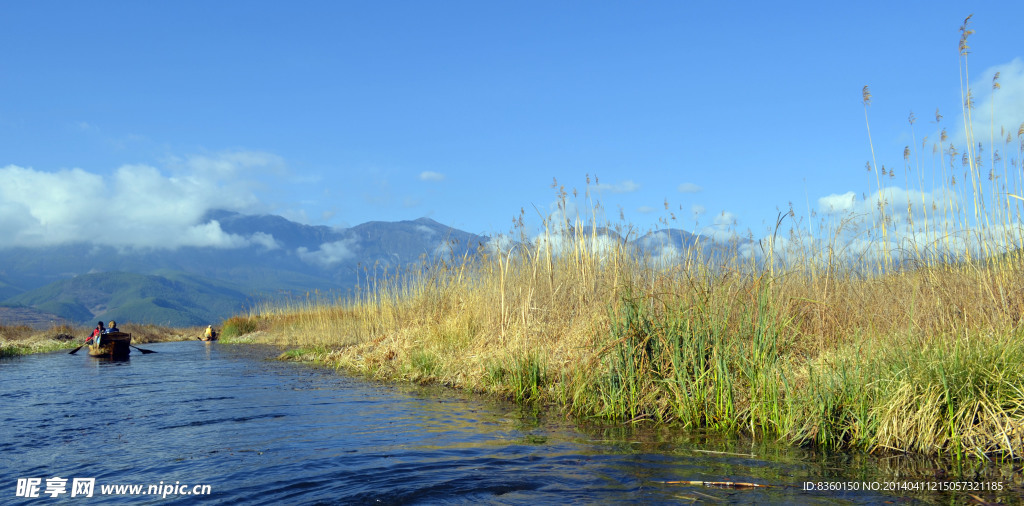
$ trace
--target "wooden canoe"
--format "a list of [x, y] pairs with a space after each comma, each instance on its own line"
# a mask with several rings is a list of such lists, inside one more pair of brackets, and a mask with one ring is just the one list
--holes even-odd
[[115, 332], [102, 335], [99, 345], [88, 345], [88, 354], [94, 357], [119, 358], [127, 358], [131, 351], [130, 345], [131, 339], [131, 334], [122, 332]]

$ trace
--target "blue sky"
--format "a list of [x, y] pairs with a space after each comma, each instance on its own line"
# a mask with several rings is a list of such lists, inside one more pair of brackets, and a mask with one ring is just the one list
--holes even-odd
[[[474, 233], [495, 234], [507, 231], [522, 208], [534, 229], [556, 200], [553, 179], [582, 195], [588, 184], [613, 222], [620, 218], [640, 229], [669, 226], [699, 231], [725, 222], [760, 237], [791, 202], [800, 216], [851, 191], [858, 196], [878, 189], [864, 164], [872, 159], [860, 91], [869, 84], [873, 99], [868, 111], [877, 163], [903, 170], [903, 147], [937, 137], [936, 108], [954, 144], [963, 132], [957, 45], [964, 16], [973, 13], [969, 74], [980, 112], [988, 126], [992, 74], [1001, 71], [995, 121], [1014, 133], [1024, 120], [1024, 50], [1018, 38], [1024, 3], [988, 2], [972, 8], [961, 2], [808, 2], [804, 4], [655, 2], [6, 2], [2, 8], [0, 98], [0, 243], [39, 245], [117, 235], [125, 245], [233, 244], [199, 219], [208, 208], [279, 214], [307, 224], [341, 226], [427, 217]], [[87, 204], [99, 193], [113, 202], [103, 211]], [[912, 130], [907, 121], [910, 111], [918, 118]]]

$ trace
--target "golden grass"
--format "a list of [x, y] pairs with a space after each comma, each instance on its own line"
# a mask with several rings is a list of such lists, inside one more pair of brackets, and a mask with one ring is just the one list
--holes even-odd
[[309, 299], [283, 306], [263, 306], [244, 318], [276, 343], [301, 346], [317, 360], [378, 379], [432, 382], [519, 399], [557, 402], [574, 414], [635, 421], [651, 420], [750, 433], [839, 448], [1020, 456], [1024, 376], [1016, 372], [1024, 351], [1018, 339], [1024, 292], [1012, 280], [1021, 279], [1022, 260], [1016, 252], [990, 261], [935, 265], [870, 277], [847, 268], [826, 272], [792, 267], [775, 271], [736, 258], [714, 269], [692, 249], [677, 265], [656, 269], [652, 260], [621, 244], [604, 248], [593, 227], [587, 235], [578, 234], [559, 253], [537, 245], [448, 262], [378, 283], [377, 289], [346, 300]]
[[[261, 307], [235, 319], [235, 327], [263, 331], [262, 340], [302, 347], [318, 360], [375, 378], [433, 382], [520, 399], [559, 403], [569, 413], [638, 422], [647, 420], [746, 433], [827, 447], [1021, 458], [1024, 423], [1024, 350], [1020, 327], [1024, 302], [1021, 213], [1021, 178], [984, 176], [971, 123], [973, 92], [962, 83], [967, 148], [961, 154], [942, 129], [933, 148], [932, 175], [923, 174], [916, 146], [904, 150], [904, 184], [917, 183], [920, 203], [885, 186], [896, 172], [876, 163], [868, 126], [876, 193], [863, 201], [864, 215], [824, 219], [815, 238], [794, 229], [780, 236], [783, 214], [775, 230], [752, 248], [737, 247], [726, 257], [692, 246], [667, 262], [636, 250], [601, 224], [600, 206], [584, 194], [593, 214], [585, 219], [568, 215], [568, 192], [555, 181], [560, 212], [544, 220], [544, 231], [534, 239], [512, 231], [519, 242], [378, 279], [351, 298], [333, 299], [317, 294], [289, 304]], [[961, 29], [961, 80], [967, 82], [967, 56], [968, 18]], [[930, 202], [924, 197], [929, 179], [942, 182]], [[862, 91], [866, 123], [871, 94], [866, 85]], [[1019, 171], [1020, 155], [1010, 164]]]
[[66, 326], [56, 326], [43, 330], [34, 329], [24, 325], [0, 325], [0, 358], [15, 356], [31, 353], [47, 352], [65, 348], [69, 349], [78, 346], [72, 336], [76, 335], [76, 329]]

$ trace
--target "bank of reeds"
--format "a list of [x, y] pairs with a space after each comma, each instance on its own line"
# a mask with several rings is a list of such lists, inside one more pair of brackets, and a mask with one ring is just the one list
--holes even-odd
[[33, 353], [40, 353], [73, 348], [81, 344], [75, 342], [75, 335], [81, 334], [83, 330], [64, 325], [59, 325], [44, 329], [36, 329], [26, 325], [0, 325], [0, 358], [11, 357]]
[[[814, 237], [778, 226], [760, 241], [722, 245], [665, 243], [643, 250], [630, 245], [631, 228], [602, 223], [599, 205], [589, 201], [590, 178], [584, 196], [593, 212], [588, 218], [571, 215], [567, 191], [556, 184], [560, 211], [545, 219], [543, 232], [532, 238], [516, 232], [471, 256], [443, 259], [416, 270], [374, 277], [353, 297], [332, 299], [317, 293], [299, 301], [257, 308], [228, 322], [232, 333], [262, 332], [263, 339], [307, 349], [305, 356], [375, 378], [433, 382], [529, 401], [556, 403], [578, 416], [721, 430], [826, 447], [1019, 459], [1024, 453], [1024, 350], [1020, 325], [1024, 306], [1020, 214], [1021, 177], [986, 177], [967, 119], [968, 153], [961, 157], [943, 130], [934, 143], [936, 175], [921, 176], [916, 147], [905, 149], [904, 184], [919, 191], [900, 201], [885, 181], [896, 179], [893, 169], [868, 162], [878, 190], [861, 204], [861, 214], [825, 220]], [[967, 83], [966, 46], [968, 17], [961, 31], [962, 75]], [[972, 115], [971, 91], [964, 89], [965, 117]], [[871, 97], [867, 86], [863, 91], [866, 120]], [[944, 182], [938, 189], [924, 187], [933, 178]]]
[[311, 350], [306, 356], [376, 378], [440, 383], [526, 401], [556, 402], [577, 416], [677, 424], [690, 428], [710, 428], [827, 447], [1018, 457], [1024, 449], [1024, 373], [1019, 366], [1024, 356], [1019, 327], [1023, 295], [1013, 282], [1021, 277], [1021, 260], [1015, 252], [1000, 261], [945, 264], [872, 276], [850, 269], [824, 273], [793, 267], [779, 271], [737, 259], [712, 269], [696, 249], [667, 269], [621, 243], [602, 243], [592, 231], [556, 253], [535, 245], [512, 251], [493, 251], [392, 278], [354, 299], [328, 300], [314, 296], [290, 305], [262, 307], [234, 322], [241, 328], [264, 331], [279, 342]]

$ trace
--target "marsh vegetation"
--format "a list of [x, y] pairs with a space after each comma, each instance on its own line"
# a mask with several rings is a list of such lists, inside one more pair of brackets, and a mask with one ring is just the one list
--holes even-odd
[[[320, 361], [374, 378], [438, 383], [530, 402], [557, 404], [572, 415], [734, 432], [821, 447], [1019, 459], [1024, 451], [1024, 348], [1020, 335], [1024, 302], [1021, 209], [1024, 126], [1011, 132], [994, 124], [976, 139], [973, 116], [996, 111], [976, 111], [971, 90], [962, 84], [963, 146], [955, 146], [936, 111], [936, 133], [904, 149], [902, 174], [875, 161], [874, 148], [866, 171], [875, 188], [858, 201], [852, 194], [835, 212], [800, 218], [782, 210], [777, 225], [760, 240], [734, 235], [727, 246], [710, 238], [680, 247], [665, 230], [663, 248], [640, 250], [624, 241], [635, 234], [627, 224], [609, 224], [599, 203], [591, 199], [591, 177], [582, 193], [554, 184], [559, 210], [545, 217], [539, 234], [526, 234], [522, 214], [515, 229], [474, 256], [444, 258], [414, 271], [366, 275], [356, 296], [340, 298], [311, 293], [306, 299], [256, 308], [225, 323], [224, 337], [262, 331], [260, 339], [300, 347], [289, 355]], [[968, 41], [970, 17], [961, 28], [961, 77], [968, 84]], [[870, 142], [870, 90], [865, 85], [862, 95]], [[801, 224], [803, 219], [819, 219], [816, 232]], [[993, 105], [998, 98], [998, 75], [993, 76]], [[577, 206], [590, 210], [588, 216], [570, 211]]]

